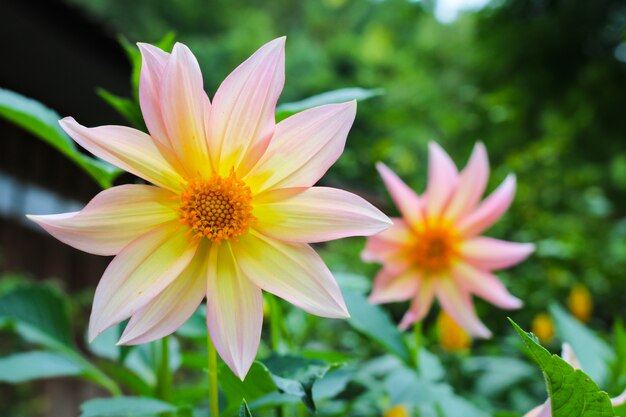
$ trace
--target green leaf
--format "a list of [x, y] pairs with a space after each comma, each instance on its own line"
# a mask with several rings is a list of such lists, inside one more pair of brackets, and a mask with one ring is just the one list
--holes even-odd
[[314, 96], [295, 102], [279, 104], [276, 109], [276, 120], [280, 121], [298, 112], [314, 107], [327, 104], [346, 102], [352, 100], [363, 101], [384, 94], [384, 89], [367, 89], [355, 87], [356, 88], [344, 88], [326, 92]]
[[65, 300], [60, 294], [47, 287], [31, 285], [19, 287], [0, 297], [0, 325], [11, 326], [27, 341], [56, 350], [72, 346], [69, 317]]
[[351, 317], [347, 320], [350, 325], [358, 331], [367, 336], [379, 344], [389, 352], [397, 356], [407, 363], [411, 363], [411, 354], [402, 335], [385, 311], [380, 307], [369, 303], [364, 295], [344, 287], [342, 290]]
[[566, 312], [563, 308], [556, 304], [552, 304], [549, 309], [554, 321], [558, 336], [562, 341], [570, 344], [581, 364], [581, 366], [598, 384], [603, 385], [607, 383], [610, 372], [610, 363], [615, 362], [615, 354], [611, 348], [591, 330]]
[[272, 378], [280, 391], [287, 394], [300, 398], [303, 402], [311, 411], [315, 412], [316, 408], [313, 397], [313, 387], [316, 382], [325, 376], [327, 372], [338, 367], [338, 364], [328, 364], [322, 361], [287, 355], [284, 356], [274, 355], [263, 361], [272, 374]]
[[135, 101], [129, 98], [120, 97], [111, 93], [105, 89], [99, 88], [95, 91], [99, 96], [119, 113], [135, 128], [143, 131], [147, 131], [143, 118], [139, 104]]
[[221, 389], [226, 397], [227, 407], [224, 413], [226, 415], [234, 413], [244, 399], [249, 403], [266, 395], [277, 391], [276, 385], [268, 368], [260, 362], [255, 361], [252, 365], [243, 382], [236, 376], [232, 372], [225, 364], [221, 364], [218, 370], [218, 376]]
[[118, 363], [100, 361], [98, 364], [102, 369], [116, 381], [128, 389], [131, 393], [142, 396], [152, 396], [154, 393], [154, 389], [136, 373], [122, 365]]
[[252, 414], [250, 410], [246, 401], [244, 399], [241, 404], [239, 413], [239, 417], [252, 417]]
[[80, 406], [81, 412], [80, 417], [124, 417], [129, 416], [136, 417], [177, 411], [176, 407], [171, 404], [151, 398], [139, 397], [117, 397], [113, 398], [100, 398], [87, 401]]
[[475, 392], [483, 396], [490, 397], [494, 397], [510, 390], [515, 386], [519, 385], [525, 380], [531, 379], [535, 374], [536, 370], [534, 366], [526, 361], [512, 357], [490, 356], [475, 356], [467, 359], [463, 364], [464, 369], [468, 374], [473, 374]]
[[464, 398], [456, 394], [451, 386], [443, 382], [435, 382], [418, 375], [414, 369], [404, 366], [391, 372], [384, 382], [392, 404], [410, 404], [420, 409], [420, 415], [451, 417], [489, 417], [488, 413]]
[[50, 145], [74, 162], [92, 177], [103, 189], [111, 186], [115, 178], [123, 172], [119, 169], [101, 160], [90, 157], [80, 152], [74, 142], [61, 128], [58, 122], [60, 117], [57, 113], [37, 101], [28, 98], [10, 90], [0, 89], [0, 116], [13, 123], [23, 128]]
[[19, 353], [0, 358], [0, 382], [16, 384], [38, 379], [50, 378], [66, 376], [76, 376], [82, 374], [84, 371], [83, 367], [64, 356], [58, 353], [43, 351], [33, 351], [31, 352]]
[[78, 364], [85, 370], [82, 376], [100, 385], [113, 394], [117, 394], [120, 390], [115, 383], [97, 367], [83, 357], [75, 348], [72, 342], [69, 319], [66, 303], [62, 295], [46, 286], [40, 285], [27, 285], [17, 287], [0, 297], [0, 327], [7, 327], [13, 329], [23, 338], [32, 343], [43, 346], [62, 354], [65, 358]]
[[551, 354], [536, 342], [531, 334], [525, 332], [514, 322], [510, 320], [513, 326], [530, 352], [531, 356], [541, 369], [547, 382], [553, 417], [615, 417], [608, 394], [599, 389], [598, 385], [587, 375], [582, 370], [576, 370], [561, 358]]

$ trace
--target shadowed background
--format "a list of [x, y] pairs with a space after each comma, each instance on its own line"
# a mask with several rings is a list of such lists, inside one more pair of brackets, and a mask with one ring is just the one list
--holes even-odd
[[[507, 240], [537, 242], [538, 252], [526, 263], [500, 274], [513, 293], [526, 301], [526, 309], [512, 314], [519, 323], [527, 323], [553, 299], [563, 302], [576, 282], [589, 288], [597, 308], [592, 319], [593, 326], [608, 328], [624, 308], [626, 253], [626, 3], [617, 0], [577, 1], [573, 0], [491, 1], [479, 10], [463, 13], [455, 19], [434, 2], [396, 0], [224, 1], [72, 0], [62, 1], [4, 0], [0, 8], [0, 37], [4, 39], [0, 86], [39, 100], [63, 115], [71, 115], [84, 125], [124, 124], [118, 115], [94, 93], [98, 86], [125, 97], [130, 94], [129, 65], [116, 37], [121, 34], [131, 41], [155, 42], [172, 30], [199, 58], [207, 91], [212, 95], [222, 78], [261, 44], [275, 37], [287, 34], [286, 86], [281, 102], [293, 101], [332, 89], [353, 86], [384, 89], [385, 95], [360, 103], [358, 115], [344, 154], [323, 181], [361, 193], [389, 214], [396, 213], [374, 169], [374, 162], [383, 160], [420, 193], [425, 185], [427, 140], [437, 140], [462, 167], [477, 139], [486, 143], [492, 165], [491, 190], [510, 172], [517, 173], [519, 189], [511, 211], [488, 234]], [[20, 129], [0, 119], [0, 271], [38, 278], [56, 278], [59, 285], [87, 300], [109, 259], [78, 253], [26, 224], [22, 215], [27, 212], [47, 213], [77, 209], [99, 191], [99, 186], [58, 153]], [[330, 243], [323, 255], [333, 269], [374, 275], [375, 267], [362, 264], [357, 256], [364, 242], [361, 238]], [[497, 333], [507, 326], [504, 313], [479, 302], [479, 308], [488, 326]], [[70, 415], [74, 403], [45, 415]], [[14, 393], [0, 389], [0, 403]], [[30, 407], [25, 406], [21, 415], [35, 415]], [[133, 181], [131, 176], [123, 176], [117, 183]], [[398, 316], [403, 308], [389, 307]]]

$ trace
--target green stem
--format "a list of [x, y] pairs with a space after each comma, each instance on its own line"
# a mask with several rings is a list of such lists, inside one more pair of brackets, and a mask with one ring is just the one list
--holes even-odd
[[217, 362], [217, 353], [209, 333], [207, 333], [207, 342], [208, 364], [208, 381], [210, 408], [210, 417], [219, 417], [219, 389], [218, 385]]
[[160, 362], [157, 371], [157, 387], [156, 392], [158, 398], [166, 401], [170, 400], [172, 387], [172, 375], [169, 366], [169, 338], [164, 336], [161, 340]]
[[280, 350], [281, 346], [282, 334], [281, 328], [282, 318], [282, 313], [279, 305], [276, 299], [273, 295], [268, 294], [267, 297], [270, 313], [270, 332], [271, 344], [272, 350], [276, 351]]
[[[270, 335], [271, 347], [274, 352], [277, 353], [282, 349], [282, 321], [283, 317], [279, 302], [276, 297], [270, 294], [267, 294], [267, 298], [270, 312]], [[277, 405], [275, 408], [276, 417], [283, 417], [287, 415], [287, 406]]]
[[113, 396], [117, 397], [122, 395], [122, 391], [117, 383], [106, 374], [99, 368], [74, 350], [65, 346], [57, 346], [58, 351], [59, 351], [75, 361], [86, 369], [85, 377], [105, 389]]
[[413, 329], [415, 345], [415, 367], [419, 372], [420, 362], [420, 351], [422, 347], [423, 343], [422, 325], [422, 321], [417, 321], [414, 325]]

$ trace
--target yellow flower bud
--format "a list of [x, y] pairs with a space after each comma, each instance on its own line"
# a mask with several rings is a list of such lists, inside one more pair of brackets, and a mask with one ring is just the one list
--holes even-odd
[[575, 284], [571, 290], [568, 299], [568, 304], [570, 312], [579, 320], [583, 322], [588, 322], [591, 317], [593, 309], [593, 304], [590, 292], [584, 284]]
[[410, 417], [410, 415], [407, 409], [404, 405], [398, 405], [391, 408], [385, 412], [384, 417]]
[[532, 326], [531, 331], [536, 335], [540, 342], [544, 343], [549, 343], [553, 340], [555, 332], [554, 328], [554, 324], [552, 319], [547, 313], [541, 313], [536, 315], [532, 322]]
[[439, 340], [440, 345], [446, 350], [451, 352], [455, 352], [467, 350], [471, 345], [471, 338], [467, 332], [460, 326], [443, 310], [439, 314], [437, 321]]

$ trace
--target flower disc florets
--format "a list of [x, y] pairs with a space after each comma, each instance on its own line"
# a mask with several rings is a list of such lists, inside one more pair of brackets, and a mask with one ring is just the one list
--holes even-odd
[[444, 225], [430, 225], [417, 234], [417, 241], [415, 245], [413, 254], [416, 264], [427, 273], [431, 274], [443, 271], [449, 269], [454, 260], [458, 255], [458, 246], [459, 240], [455, 231]]
[[229, 177], [222, 177], [215, 175], [208, 180], [192, 180], [185, 185], [184, 190], [181, 194], [180, 215], [180, 221], [190, 227], [189, 234], [196, 238], [205, 237], [219, 244], [224, 241], [246, 233], [250, 225], [255, 219], [252, 213], [252, 194], [250, 188], [231, 171]]

